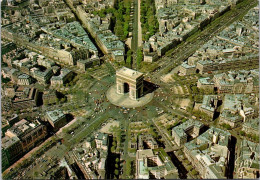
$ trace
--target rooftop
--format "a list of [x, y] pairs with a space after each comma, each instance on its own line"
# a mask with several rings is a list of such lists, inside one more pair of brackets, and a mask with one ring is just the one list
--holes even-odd
[[117, 75], [120, 75], [130, 77], [132, 79], [137, 79], [142, 76], [143, 76], [143, 73], [130, 69], [131, 68], [122, 67], [121, 69], [117, 71]]
[[189, 120], [173, 128], [172, 131], [175, 131], [178, 136], [183, 137], [183, 136], [187, 136], [185, 132], [187, 129], [191, 129], [189, 128], [196, 126], [194, 127], [201, 128], [203, 125], [204, 127], [204, 124], [198, 121], [197, 121], [190, 119]]
[[26, 74], [22, 74], [17, 77], [20, 79], [26, 79], [30, 78], [30, 76]]
[[22, 120], [14, 124], [7, 132], [9, 131], [10, 132], [19, 137], [19, 136], [24, 134], [36, 128], [40, 123], [37, 121], [36, 121], [33, 123], [31, 123], [24, 119], [22, 119]]
[[215, 100], [218, 100], [218, 96], [216, 95], [204, 95], [203, 98], [203, 102], [201, 106], [201, 108], [203, 108], [209, 111], [215, 112], [214, 111], [217, 107], [217, 103], [216, 105]]
[[145, 150], [137, 150], [137, 159], [142, 159], [146, 157], [150, 157], [154, 156], [153, 150], [151, 149], [147, 149]]
[[2, 139], [2, 148], [6, 149], [13, 145], [14, 144], [20, 141], [18, 137], [16, 136], [12, 137], [6, 136], [3, 138]]
[[54, 122], [55, 122], [64, 117], [66, 115], [60, 110], [58, 109], [53, 111], [49, 111], [45, 114], [48, 116], [48, 119]]

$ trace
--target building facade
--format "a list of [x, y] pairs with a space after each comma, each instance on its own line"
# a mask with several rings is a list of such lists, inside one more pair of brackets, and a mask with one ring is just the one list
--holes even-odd
[[66, 115], [60, 110], [55, 110], [53, 111], [48, 111], [45, 116], [46, 120], [49, 122], [54, 129], [55, 130], [57, 130], [66, 124]]
[[201, 130], [203, 127], [205, 125], [200, 122], [191, 119], [177, 126], [172, 129], [172, 136], [174, 139], [175, 143], [179, 146], [183, 145], [185, 143], [188, 141], [188, 135], [194, 137], [198, 137], [201, 132]]

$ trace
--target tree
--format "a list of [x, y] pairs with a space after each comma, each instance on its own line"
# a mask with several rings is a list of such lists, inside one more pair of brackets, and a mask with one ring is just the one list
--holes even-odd
[[132, 54], [132, 50], [131, 49], [127, 51], [127, 57], [131, 56]]
[[198, 173], [194, 168], [191, 172], [192, 175], [197, 175]]
[[128, 56], [126, 60], [126, 65], [130, 68], [131, 68], [132, 62], [132, 57], [130, 56]]
[[240, 133], [240, 135], [245, 136], [245, 132], [241, 130]]
[[65, 96], [64, 98], [61, 98], [61, 103], [64, 103], [66, 100]]
[[56, 105], [57, 104], [61, 103], [59, 102], [61, 101], [57, 98], [55, 98]]
[[112, 146], [116, 146], [116, 142], [114, 141], [113, 140]]
[[124, 23], [124, 29], [123, 27], [124, 33], [124, 35], [123, 33], [124, 37], [123, 35], [124, 39], [128, 36], [129, 30], [128, 32], [129, 27], [129, 23], [130, 22], [126, 21]]
[[123, 24], [121, 20], [117, 20], [114, 28], [115, 35], [119, 36], [117, 37], [122, 37], [124, 34]]
[[140, 68], [140, 65], [143, 59], [143, 54], [141, 48], [138, 48], [137, 53], [137, 61], [136, 59], [137, 68]]
[[116, 162], [118, 163], [120, 161], [119, 158], [116, 158]]
[[193, 168], [190, 164], [188, 167], [187, 167], [188, 172], [189, 171]]
[[250, 139], [252, 139], [252, 134], [247, 134], [247, 137]]
[[131, 162], [132, 161], [128, 160], [126, 162], [126, 175], [128, 175], [128, 177], [131, 173]]
[[110, 13], [114, 14], [116, 10], [113, 8], [109, 8], [105, 11], [108, 13]]
[[222, 126], [227, 129], [230, 130], [231, 128], [232, 127], [228, 124], [223, 123]]
[[175, 122], [173, 125], [173, 127], [177, 126], [179, 123], [180, 122]]
[[96, 11], [91, 12], [95, 15], [97, 15], [99, 13]]
[[118, 167], [118, 164], [115, 164], [115, 168], [118, 169], [119, 165]]
[[114, 173], [117, 177], [119, 174], [119, 170], [115, 169]]
[[49, 104], [49, 100], [47, 99], [46, 98], [43, 102], [44, 105], [48, 105]]
[[255, 141], [259, 142], [259, 136], [255, 135], [253, 137]]
[[184, 161], [185, 164], [189, 164], [189, 161], [187, 160]]
[[112, 146], [111, 148], [111, 152], [114, 152], [115, 150], [115, 146]]
[[199, 92], [199, 90], [197, 86], [192, 86], [191, 89], [193, 94], [198, 94]]
[[182, 123], [186, 122], [188, 119], [184, 118], [182, 119]]
[[91, 148], [96, 147], [96, 143], [95, 140], [92, 140], [91, 143], [91, 147], [93, 147]]

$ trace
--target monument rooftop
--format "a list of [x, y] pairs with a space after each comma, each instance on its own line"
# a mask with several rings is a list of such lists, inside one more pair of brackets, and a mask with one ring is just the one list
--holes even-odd
[[121, 68], [121, 69], [117, 71], [117, 75], [121, 75], [131, 77], [129, 78], [137, 79], [142, 76], [143, 76], [143, 73], [139, 72], [136, 71], [125, 67]]

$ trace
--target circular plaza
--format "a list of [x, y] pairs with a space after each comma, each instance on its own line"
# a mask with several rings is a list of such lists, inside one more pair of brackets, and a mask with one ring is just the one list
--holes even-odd
[[110, 87], [107, 92], [107, 97], [110, 102], [115, 105], [118, 106], [129, 108], [139, 107], [144, 105], [151, 101], [153, 97], [153, 92], [149, 91], [149, 87], [145, 85], [143, 78], [143, 73], [134, 70], [129, 68], [123, 67], [116, 72], [116, 84]]
[[136, 100], [134, 100], [129, 97], [129, 93], [122, 94], [118, 94], [117, 91], [116, 85], [113, 85], [108, 89], [107, 94], [106, 94], [109, 101], [113, 104], [117, 106], [128, 108], [140, 107], [143, 106], [148, 103], [153, 99], [154, 93], [152, 92], [145, 95], [141, 97]]

